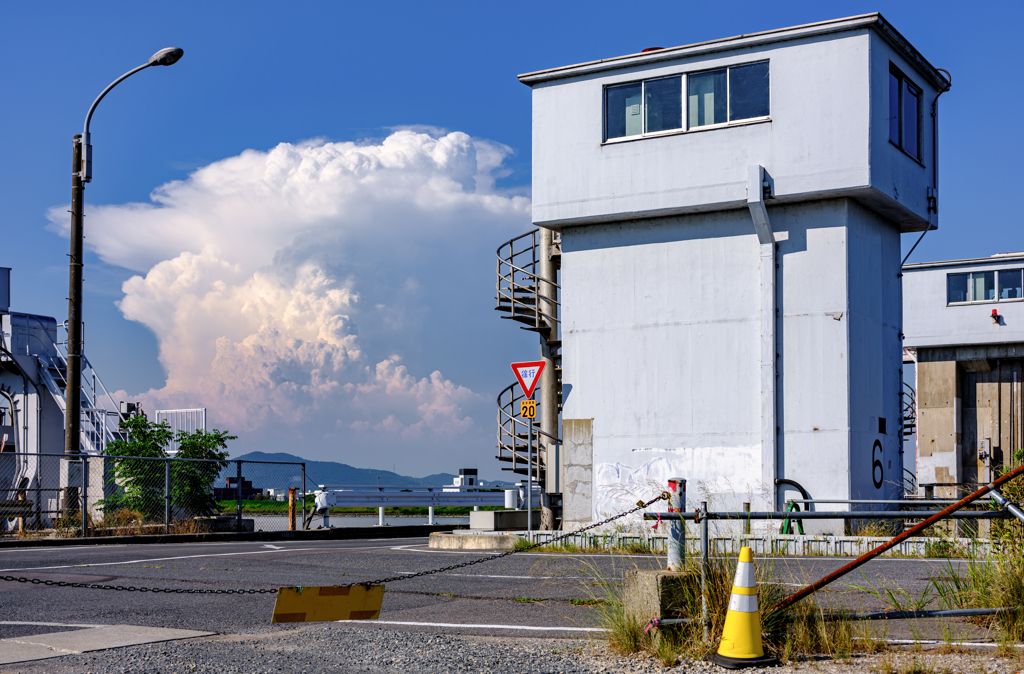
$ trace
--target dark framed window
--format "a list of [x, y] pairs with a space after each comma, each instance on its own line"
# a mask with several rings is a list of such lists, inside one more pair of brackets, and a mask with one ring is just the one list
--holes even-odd
[[697, 73], [665, 77], [605, 87], [605, 140], [609, 140], [711, 126], [752, 119], [768, 118], [770, 109], [769, 62], [765, 61]]
[[1022, 300], [1024, 288], [1024, 269], [1004, 269], [992, 271], [979, 271], [951, 274], [947, 274], [947, 303], [950, 304], [1012, 300]]
[[920, 127], [922, 90], [918, 87], [898, 69], [890, 63], [889, 84], [889, 105], [888, 122], [890, 142], [920, 161]]

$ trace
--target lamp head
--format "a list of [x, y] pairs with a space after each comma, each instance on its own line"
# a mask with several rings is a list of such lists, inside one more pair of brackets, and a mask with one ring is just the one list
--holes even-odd
[[177, 62], [183, 55], [183, 49], [175, 47], [162, 49], [149, 58], [149, 65], [170, 66]]

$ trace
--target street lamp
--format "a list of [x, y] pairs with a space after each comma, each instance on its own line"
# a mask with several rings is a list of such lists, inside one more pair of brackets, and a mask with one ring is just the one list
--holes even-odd
[[116, 85], [132, 75], [151, 66], [169, 66], [177, 62], [183, 54], [183, 49], [175, 47], [163, 49], [154, 54], [146, 63], [126, 73], [107, 86], [91, 105], [85, 119], [83, 134], [74, 136], [73, 145], [72, 216], [70, 238], [70, 252], [67, 366], [65, 455], [76, 455], [80, 453], [81, 407], [82, 301], [83, 235], [83, 202], [84, 184], [92, 180], [92, 151], [89, 128], [92, 116], [98, 104]]

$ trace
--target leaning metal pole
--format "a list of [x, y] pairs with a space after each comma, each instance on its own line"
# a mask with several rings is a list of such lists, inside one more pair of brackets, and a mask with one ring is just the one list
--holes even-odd
[[1009, 472], [914, 526], [904, 531], [886, 542], [832, 573], [805, 587], [781, 601], [769, 610], [782, 609], [799, 601], [874, 558], [903, 541], [963, 507], [993, 491], [1003, 484], [1019, 476], [1024, 474], [1024, 464]]

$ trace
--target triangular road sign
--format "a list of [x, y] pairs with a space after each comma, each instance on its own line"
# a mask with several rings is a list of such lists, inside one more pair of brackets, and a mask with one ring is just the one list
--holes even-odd
[[512, 363], [511, 366], [520, 385], [526, 397], [529, 398], [533, 393], [536, 386], [539, 382], [540, 376], [545, 366], [546, 362], [542, 360], [540, 361]]

